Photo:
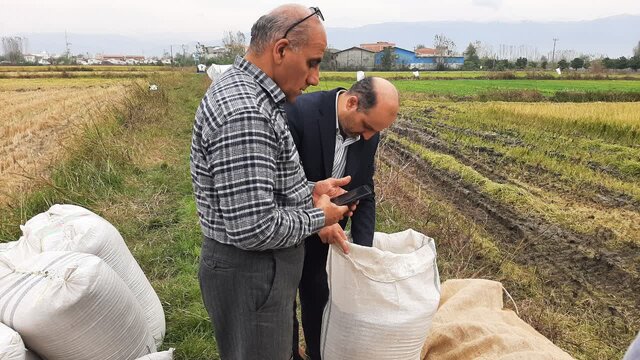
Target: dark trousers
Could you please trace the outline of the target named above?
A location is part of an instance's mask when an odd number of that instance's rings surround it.
[[[299,246],[285,249],[262,251],[247,251],[206,238],[203,242],[199,272],[200,286],[204,303],[212,322],[220,358],[224,360],[249,360],[256,359],[285,360],[291,358],[293,321],[291,317],[297,287],[300,280],[304,256],[304,246]]]
[[[328,299],[329,292],[327,283],[326,264],[329,245],[322,243],[317,235],[309,236],[305,241],[305,245],[304,266],[299,286],[299,291],[301,310],[301,317],[306,346],[306,354],[313,360],[320,360],[320,339],[323,311]],[[294,359],[298,348],[298,327],[296,320],[294,328]],[[296,315],[294,306],[293,316],[295,320]]]

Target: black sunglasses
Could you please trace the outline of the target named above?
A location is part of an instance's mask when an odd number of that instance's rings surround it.
[[[311,14],[296,22],[287,29],[282,38],[283,39],[285,39],[290,31],[298,25],[314,15],[317,15],[324,22],[324,18],[322,13],[319,7],[310,7],[310,10],[312,10]]]

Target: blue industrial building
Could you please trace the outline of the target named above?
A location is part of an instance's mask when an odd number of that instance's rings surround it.
[[[452,69],[460,69],[464,63],[464,57],[460,56],[446,56],[442,57],[436,56],[418,56],[412,51],[396,47],[392,47],[392,50],[396,57],[394,68],[403,68],[425,70],[435,70],[438,66],[438,62],[441,61],[445,67]],[[375,54],[375,66],[379,68],[381,67],[384,51],[381,51]]]

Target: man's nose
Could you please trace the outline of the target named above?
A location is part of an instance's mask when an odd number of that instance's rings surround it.
[[[319,69],[317,68],[313,68],[315,69],[311,69],[309,76],[307,78],[307,82],[309,85],[316,86],[319,84]]]

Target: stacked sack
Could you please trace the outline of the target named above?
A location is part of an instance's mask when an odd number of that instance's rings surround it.
[[[19,334],[12,329],[8,327],[2,323],[0,323],[0,359],[7,360],[24,360],[26,350],[23,342]]]
[[[48,359],[133,359],[153,353],[161,345],[165,330],[164,314],[158,297],[130,252],[117,229],[104,219],[84,208],[71,205],[54,205],[47,212],[37,215],[22,226],[23,237],[0,250],[0,321],[17,331],[28,347]],[[171,359],[171,351],[166,353],[156,358]]]

